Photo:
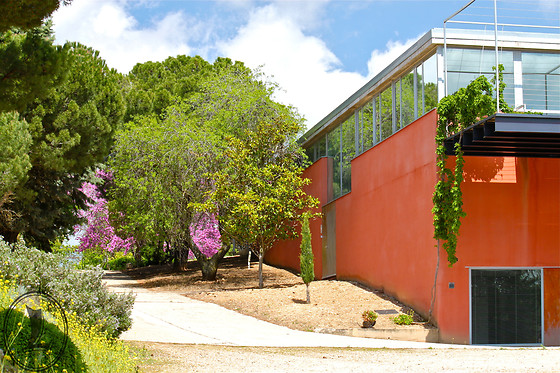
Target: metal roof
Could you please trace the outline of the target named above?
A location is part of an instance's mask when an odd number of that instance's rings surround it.
[[[352,115],[353,111],[362,106],[404,74],[435,53],[438,46],[444,45],[444,29],[435,27],[423,35],[417,41],[395,60],[305,133],[299,140],[300,144],[304,147],[311,145],[323,134],[329,131]],[[524,50],[545,51],[560,51],[560,40],[557,34],[533,32],[499,32],[499,48]],[[493,31],[458,29],[447,29],[446,36],[448,47],[494,47],[494,35]]]

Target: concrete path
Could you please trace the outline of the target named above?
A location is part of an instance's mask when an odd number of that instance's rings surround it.
[[[386,348],[471,348],[476,346],[452,345],[350,337],[299,331],[276,325],[243,315],[214,304],[191,299],[177,294],[156,292],[139,287],[136,281],[120,272],[107,271],[103,279],[111,290],[117,292],[134,292],[136,299],[132,313],[133,323],[131,329],[121,335],[122,340],[190,344],[202,344],[244,346],[290,347],[353,347]]]

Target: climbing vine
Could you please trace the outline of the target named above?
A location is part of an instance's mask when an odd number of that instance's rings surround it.
[[[484,117],[495,113],[496,101],[492,98],[493,86],[485,76],[480,76],[470,83],[467,87],[459,89],[455,94],[442,98],[437,107],[438,119],[436,135],[437,175],[438,179],[433,196],[434,238],[443,241],[443,248],[447,252],[449,267],[458,261],[456,254],[457,238],[461,224],[461,219],[467,215],[463,209],[463,198],[461,188],[463,180],[463,172],[464,160],[460,141],[453,146],[456,158],[455,165],[452,170],[448,164],[448,157],[445,151],[444,140],[451,135],[459,132]],[[499,64],[500,96],[500,106],[505,113],[511,111],[503,98],[504,85],[502,72],[504,67]]]

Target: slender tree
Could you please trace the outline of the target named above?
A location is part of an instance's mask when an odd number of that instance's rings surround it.
[[[311,239],[311,235],[309,225],[309,219],[307,215],[303,215],[302,220],[301,244],[300,246],[301,250],[300,259],[300,271],[302,279],[306,285],[306,303],[309,304],[310,302],[310,289],[309,285],[314,279],[314,258],[312,250]]]

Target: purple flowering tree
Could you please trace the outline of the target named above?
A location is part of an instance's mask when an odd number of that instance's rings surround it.
[[[214,215],[205,213],[199,213],[194,216],[193,221],[189,227],[190,233],[193,243],[197,247],[200,252],[208,258],[210,258],[216,254],[222,245],[220,231],[219,233],[218,223]],[[196,256],[189,250],[189,259],[192,259]]]
[[[98,186],[89,182],[85,182],[79,190],[86,195],[90,201],[86,203],[87,209],[78,211],[79,216],[85,219],[86,223],[82,226],[77,226],[74,228],[79,240],[79,251],[92,250],[96,249],[111,253],[122,251],[126,253],[134,248],[135,244],[134,238],[130,237],[123,239],[116,234],[115,230],[111,225],[109,221],[109,214],[107,201],[103,196]],[[96,176],[106,183],[112,180],[112,173],[102,170],[97,170]]]

